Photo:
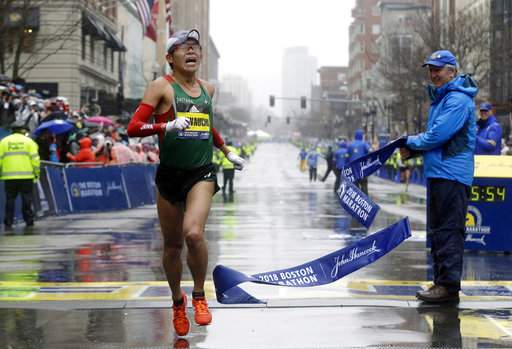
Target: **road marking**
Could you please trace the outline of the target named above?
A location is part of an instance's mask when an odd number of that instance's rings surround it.
[[[49,283],[6,281],[0,283],[0,301],[54,301],[77,300],[113,300],[118,301],[141,300],[166,300],[170,298],[170,291],[166,281],[120,282],[63,283]],[[318,299],[339,298],[402,300],[415,300],[416,291],[427,288],[431,283],[426,281],[374,280],[364,280],[350,279],[339,281],[330,285],[311,288],[299,288],[267,287],[261,289],[272,298],[292,299],[299,298]],[[512,281],[463,281],[462,286],[461,299],[465,301],[512,301]],[[206,297],[210,299],[215,299],[215,289],[212,281],[206,281],[205,286]],[[193,286],[193,281],[182,281],[183,291],[190,293]]]
[[[510,331],[491,316],[489,315],[485,315],[485,319],[486,318],[491,322],[498,328],[506,334],[507,334],[508,337],[512,338],[512,331]],[[510,321],[510,319],[507,320]]]

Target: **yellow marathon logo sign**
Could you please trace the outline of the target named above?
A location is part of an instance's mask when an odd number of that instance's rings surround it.
[[[210,130],[210,124],[209,115],[207,114],[201,113],[179,112],[177,117],[184,117],[189,118],[191,123],[189,128],[186,129],[186,131],[205,132],[209,132]]]

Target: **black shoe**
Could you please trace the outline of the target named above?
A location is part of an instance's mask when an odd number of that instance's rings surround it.
[[[447,288],[441,285],[435,285],[425,291],[418,291],[416,294],[416,298],[424,302],[431,303],[459,302],[459,292],[449,292]]]

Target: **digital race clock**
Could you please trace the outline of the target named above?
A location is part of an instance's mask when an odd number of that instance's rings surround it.
[[[475,202],[480,202],[478,201],[487,202],[497,202],[506,200],[506,186],[498,186],[476,185],[471,186],[470,201]]]

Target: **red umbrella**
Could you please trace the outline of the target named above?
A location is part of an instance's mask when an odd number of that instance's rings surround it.
[[[114,123],[110,118],[103,116],[95,116],[85,119],[86,122],[89,122],[97,124],[105,125],[109,126],[114,124]]]

